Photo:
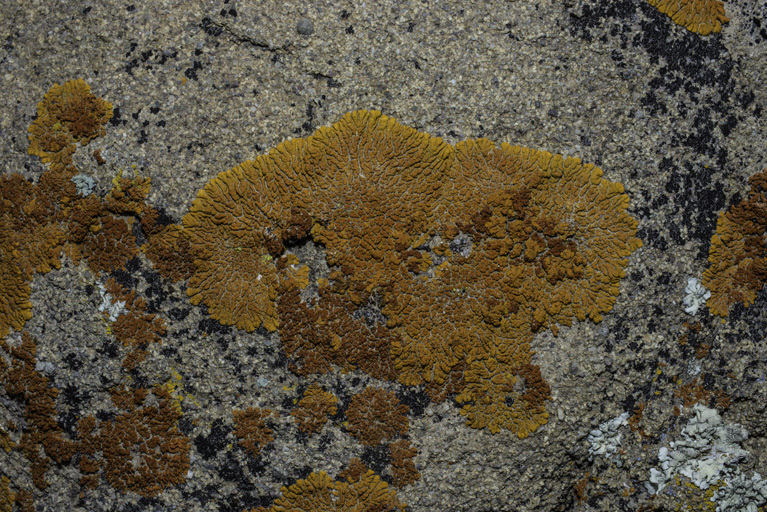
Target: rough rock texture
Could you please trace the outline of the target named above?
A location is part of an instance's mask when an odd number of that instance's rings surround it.
[[[721,32],[703,37],[677,24],[647,2],[631,0],[514,1],[248,2],[231,1],[61,2],[7,0],[0,15],[0,154],[3,175],[21,174],[36,191],[22,202],[29,222],[0,225],[0,270],[3,274],[0,317],[10,330],[0,351],[0,376],[24,374],[24,385],[0,379],[0,442],[0,507],[15,499],[16,508],[54,510],[244,510],[341,499],[345,504],[407,504],[411,510],[668,510],[710,506],[725,484],[758,501],[760,481],[744,479],[699,489],[681,475],[671,487],[680,491],[659,499],[647,485],[661,448],[682,437],[698,403],[717,410],[725,424],[740,424],[748,433],[741,473],[767,475],[765,340],[767,304],[762,288],[749,281],[748,308],[734,300],[724,321],[702,305],[693,318],[681,304],[689,278],[702,279],[719,214],[751,196],[749,178],[767,167],[767,88],[767,7],[751,0],[727,1]],[[614,304],[598,324],[589,319],[529,333],[530,366],[523,381],[542,377],[550,389],[547,422],[523,439],[503,427],[497,434],[467,426],[458,402],[461,372],[445,376],[444,388],[405,385],[387,376],[391,366],[374,377],[348,355],[324,374],[298,375],[277,330],[242,330],[217,322],[203,304],[192,306],[188,297],[189,255],[176,230],[200,190],[220,173],[271,150],[290,138],[305,137],[358,109],[377,110],[405,125],[451,144],[482,138],[577,157],[602,169],[604,179],[623,184],[643,247],[632,252]],[[91,200],[78,199],[74,183],[41,177],[50,165],[29,152],[29,130],[50,87],[77,79],[114,107],[104,132],[70,155],[78,172],[96,180]],[[368,447],[350,434],[346,410],[368,387],[384,391],[408,408],[406,437]],[[287,274],[299,260],[309,272],[293,276],[295,299],[306,305],[322,297],[322,283],[334,276],[321,243],[307,242],[300,212],[287,211],[298,219],[282,241],[292,257],[281,260]],[[103,312],[99,286],[109,278],[137,299],[133,316],[160,318],[165,330],[154,329],[152,342],[125,343]],[[319,432],[305,434],[292,414],[313,383],[338,399]],[[272,410],[264,422],[274,440],[258,443],[257,456],[239,444],[236,411]],[[352,316],[334,321],[370,333],[386,322],[382,303],[361,291]],[[616,426],[621,446],[590,459],[589,432],[628,411],[627,425]],[[79,204],[82,222],[63,233],[48,227],[49,215],[68,215],[68,205]],[[145,209],[118,194],[144,183],[136,177],[151,178]],[[457,238],[450,251],[471,253],[471,239]],[[429,269],[422,256],[411,255],[410,269]],[[26,269],[15,263],[24,254],[38,255]],[[48,150],[68,141],[49,138]],[[120,236],[119,252],[105,249]]]

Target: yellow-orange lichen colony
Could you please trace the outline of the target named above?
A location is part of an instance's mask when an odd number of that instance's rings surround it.
[[[479,139],[453,145],[400,124],[377,111],[350,112],[337,123],[306,138],[287,141],[266,154],[221,173],[201,190],[184,220],[181,235],[189,240],[195,268],[187,290],[193,304],[205,303],[213,318],[245,330],[280,328],[287,351],[302,374],[328,371],[334,365],[347,370],[368,365],[381,378],[394,378],[407,385],[427,384],[431,396],[440,396],[444,385],[457,395],[471,426],[496,432],[505,427],[524,437],[546,422],[545,402],[550,390],[533,362],[530,342],[535,331],[589,318],[597,322],[614,304],[630,253],[641,246],[622,185],[603,179],[599,167],[546,152]],[[300,301],[298,291],[308,283],[306,268],[284,246],[308,238],[324,246],[331,274],[318,282],[320,297],[309,305]],[[381,322],[370,324],[353,313],[373,301],[380,306]],[[362,358],[353,354],[353,346],[367,350]]]
[[[705,36],[721,32],[722,24],[730,21],[726,15],[723,2],[719,0],[648,0],[649,4],[668,16],[677,24],[684,27],[690,31]]]
[[[291,370],[300,376],[354,370],[405,386],[421,385],[434,403],[453,395],[471,427],[497,432],[504,428],[523,438],[548,421],[545,405],[552,391],[532,357],[531,343],[535,332],[589,319],[598,322],[614,305],[630,254],[641,246],[622,185],[605,180],[597,167],[547,152],[478,139],[452,144],[400,124],[377,111],[355,111],[308,137],[284,142],[268,153],[218,175],[202,189],[181,224],[167,224],[159,211],[145,203],[151,180],[116,178],[105,197],[79,191],[72,179],[78,172],[71,160],[76,148],[102,134],[113,105],[93,95],[82,79],[53,86],[38,107],[38,116],[29,129],[30,151],[50,167],[34,185],[18,175],[0,177],[0,348],[11,360],[0,357],[0,384],[9,396],[26,405],[25,426],[17,445],[0,429],[0,448],[21,450],[30,463],[34,486],[45,490],[50,464],[79,463],[80,484],[88,490],[107,482],[116,489],[150,497],[183,482],[190,467],[190,439],[177,428],[181,412],[166,388],[113,387],[110,400],[120,412],[112,419],[79,418],[76,438],[70,439],[55,420],[57,389],[36,368],[36,343],[26,331],[18,348],[3,339],[12,329],[20,331],[31,315],[30,282],[34,275],[60,267],[62,256],[86,264],[95,277],[122,268],[141,251],[165,279],[188,282],[187,293],[194,304],[205,304],[214,320],[246,330],[277,330]],[[346,432],[364,446],[389,445],[393,488],[410,485],[421,477],[414,460],[419,450],[408,437],[409,409],[392,390],[368,387],[344,403],[314,382],[306,390],[289,418],[304,435],[319,434],[331,417],[344,423]],[[286,488],[270,510],[359,509],[403,509],[394,489],[356,458],[335,479],[318,471]],[[111,319],[108,333],[125,348],[123,371],[134,371],[166,333],[165,319],[148,311],[145,299],[105,277],[104,292],[124,308]],[[280,416],[271,410],[250,407],[231,412],[238,444],[255,459],[276,438],[269,424]],[[754,198],[723,218],[720,247],[730,248],[746,229],[745,255],[754,256],[761,224],[735,229],[737,219],[761,212],[764,178],[752,179]],[[727,270],[725,277],[763,277],[763,261],[719,256],[711,260]],[[310,241],[323,248],[329,273],[318,278],[290,249]],[[31,504],[31,496],[22,488],[15,498],[4,479],[0,484],[0,498]],[[732,288],[722,303],[748,299],[749,286]],[[139,227],[147,241],[139,249],[133,227]]]

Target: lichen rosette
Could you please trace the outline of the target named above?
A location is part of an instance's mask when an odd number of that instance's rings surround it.
[[[368,291],[391,278],[401,262],[400,252],[422,244],[436,228],[442,185],[448,169],[452,148],[441,139],[402,125],[377,111],[362,111],[350,112],[334,125],[320,129],[307,140],[305,169],[313,197],[311,209],[315,222],[312,232],[314,240],[326,246],[328,264],[339,266],[356,281],[364,283]]]
[[[279,190],[272,170],[265,163],[264,158],[246,162],[220,174],[200,191],[189,212],[183,219],[184,234],[188,239],[194,261],[195,271],[189,281],[187,293],[193,304],[205,303],[212,317],[225,325],[234,325],[249,332],[261,326],[272,331],[278,327],[278,321],[275,303],[279,281],[275,262],[267,247],[268,239],[277,231],[286,213],[281,203]]]

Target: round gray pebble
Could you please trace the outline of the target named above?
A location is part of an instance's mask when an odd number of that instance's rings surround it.
[[[304,35],[306,36],[310,35],[314,32],[314,28],[313,23],[310,19],[306,18],[301,18],[297,24],[297,31],[300,35]]]

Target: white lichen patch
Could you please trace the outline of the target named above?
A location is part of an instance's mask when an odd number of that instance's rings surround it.
[[[696,278],[689,277],[685,289],[685,296],[682,301],[685,312],[692,315],[696,315],[699,309],[711,296],[711,292],[704,287]]]
[[[83,174],[77,174],[70,179],[76,186],[77,193],[81,196],[84,197],[91,194],[95,189],[96,184],[95,180],[91,177]]]
[[[629,416],[629,412],[625,412],[618,416],[601,424],[598,429],[591,430],[587,438],[589,445],[589,460],[592,460],[595,455],[599,455],[607,457],[616,453],[620,445],[622,438],[622,433],[618,431],[620,427],[627,425],[627,420]]]
[[[119,315],[125,312],[125,301],[120,301],[112,302],[112,296],[107,291],[103,284],[99,282],[98,286],[101,299],[101,303],[98,308],[98,311],[107,314],[110,322],[116,321]]]
[[[695,415],[681,433],[682,439],[670,443],[668,447],[661,447],[657,455],[662,469],[651,468],[648,489],[654,493],[658,493],[678,475],[686,476],[696,487],[705,490],[714,485],[724,483],[714,493],[712,499],[717,505],[717,512],[754,510],[767,502],[767,484],[757,472],[751,477],[746,477],[741,471],[738,464],[746,460],[750,454],[739,445],[749,436],[747,430],[740,424],[725,424],[716,410],[697,403],[694,408]]]

